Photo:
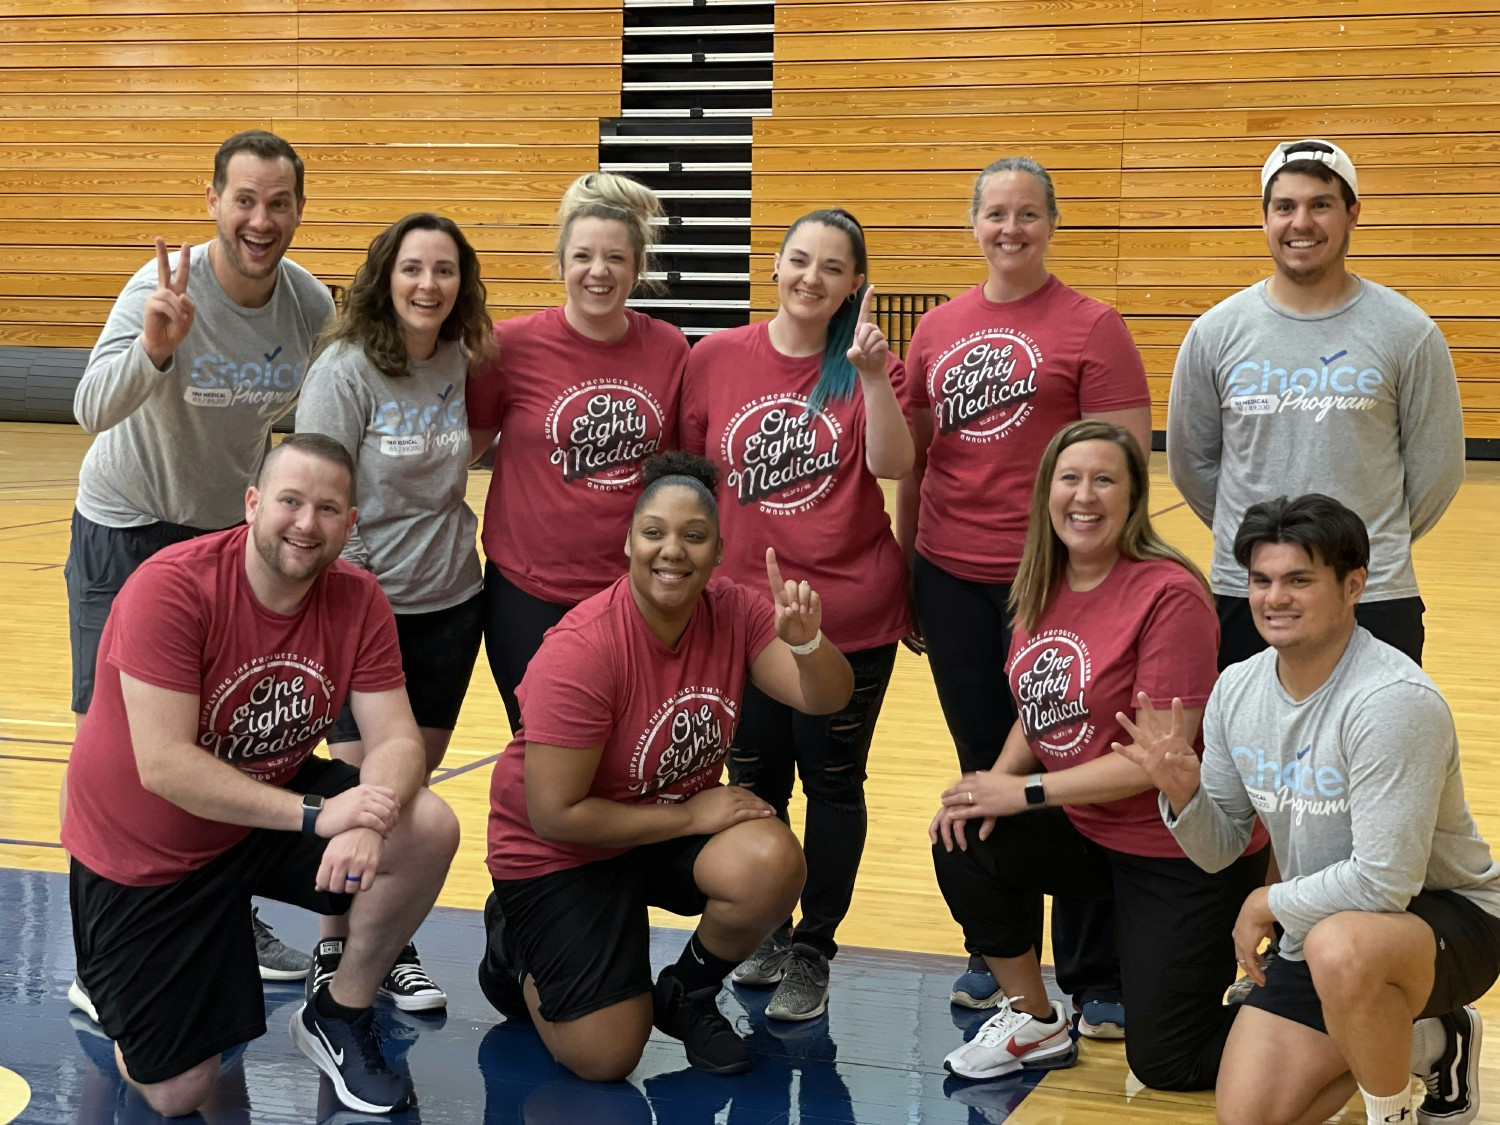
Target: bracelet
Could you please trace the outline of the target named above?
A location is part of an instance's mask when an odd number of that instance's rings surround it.
[[[820,628],[815,635],[810,641],[800,645],[787,645],[791,652],[799,656],[809,655],[820,647],[823,639],[823,635]]]

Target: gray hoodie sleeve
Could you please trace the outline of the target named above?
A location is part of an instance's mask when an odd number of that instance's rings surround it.
[[[1269,908],[1299,944],[1317,922],[1341,911],[1402,912],[1424,885],[1443,787],[1433,782],[1446,769],[1445,755],[1456,740],[1451,714],[1440,696],[1433,689],[1407,681],[1382,686],[1345,710],[1340,735],[1347,763],[1349,823],[1353,838],[1352,855],[1304,875],[1288,878],[1270,888]]]
[[[1451,355],[1440,329],[1434,324],[1413,352],[1399,391],[1399,428],[1411,537],[1413,541],[1432,529],[1446,509],[1463,481],[1465,450],[1460,396]]]
[[[1248,845],[1257,819],[1257,815],[1229,753],[1219,718],[1219,693],[1214,692],[1206,706],[1203,721],[1204,752],[1202,760],[1200,789],[1174,820],[1166,795],[1158,794],[1159,806],[1164,822],[1189,859],[1208,872],[1220,871],[1238,859]]]
[[[130,278],[116,301],[75,390],[74,411],[80,425],[89,433],[98,433],[117,425],[146,402],[159,383],[173,368],[174,358],[169,358],[165,368],[158,369],[146,354],[140,341],[145,301],[156,290],[156,266],[154,262]]]
[[[1167,467],[1170,478],[1192,510],[1207,525],[1212,527],[1216,500],[1222,448],[1222,408],[1213,358],[1206,353],[1201,319],[1191,325],[1177,356],[1170,386],[1166,436]]]
[[[296,428],[299,433],[320,433],[332,438],[344,446],[358,467],[372,398],[368,387],[347,362],[339,361],[345,349],[337,345],[326,350],[309,366],[296,408]],[[370,569],[369,554],[356,524],[340,557],[364,569]]]

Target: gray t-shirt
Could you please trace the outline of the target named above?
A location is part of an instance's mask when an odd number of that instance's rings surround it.
[[[480,592],[482,576],[476,545],[477,519],[465,500],[470,452],[465,393],[467,354],[457,341],[440,343],[431,359],[408,361],[408,375],[392,379],[376,369],[362,350],[339,341],[320,354],[309,369],[296,414],[297,431],[325,433],[342,443],[356,460],[357,525],[343,556],[375,574],[397,613],[433,612],[460,604]]]
[[[243,521],[245,490],[260,467],[274,422],[293,408],[314,338],[334,308],[326,287],[303,268],[283,258],[271,300],[261,308],[245,308],[233,302],[220,286],[208,257],[208,243],[191,249],[188,293],[195,305],[194,325],[162,371],[155,368],[140,342],[145,302],[158,286],[157,261],[144,265],[124,287],[93,350],[75,394],[74,411],[83,428],[97,435],[80,468],[77,509],[86,519],[111,527],[129,527],[164,521],[204,529],[224,528]]]
[[[1174,821],[1165,795],[1159,797],[1162,816],[1187,855],[1208,871],[1223,869],[1244,851],[1257,815],[1269,830],[1283,880],[1270,888],[1270,908],[1285,929],[1280,955],[1300,961],[1305,937],[1314,924],[1340,911],[1399,912],[1423,889],[1453,890],[1500,918],[1500,869],[1477,830],[1465,798],[1456,733],[1449,708],[1431,679],[1409,658],[1358,627],[1329,680],[1304,700],[1293,700],[1276,676],[1277,652],[1268,649],[1224,671],[1203,714],[1202,787]]]
[[[1433,527],[1462,483],[1464,468],[1463,422],[1455,372],[1442,332],[1416,305],[1389,288],[1361,279],[1357,294],[1339,310],[1311,315],[1293,314],[1271,303],[1265,281],[1231,296],[1202,315],[1191,325],[1178,355],[1170,388],[1166,446],[1169,475],[1195,513],[1213,528],[1214,546],[1210,582],[1215,593],[1246,597],[1247,574],[1232,558],[1233,539],[1246,509],[1256,502],[1311,492],[1328,493],[1361,515],[1372,541],[1366,602],[1415,596],[1418,592],[1410,543]]]

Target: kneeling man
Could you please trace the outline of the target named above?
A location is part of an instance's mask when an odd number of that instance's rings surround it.
[[[325,914],[349,914],[350,931],[340,964],[291,1020],[292,1039],[329,1077],[344,1106],[377,1114],[406,1106],[410,1093],[381,1056],[370,1010],[380,981],[435,900],[458,843],[458,822],[449,808],[422,785],[426,757],[406,698],[393,615],[374,577],[337,559],[355,522],[352,462],[342,445],[319,434],[298,434],[270,452],[246,498],[247,524],[162,550],[139,567],[116,600],[102,636],[95,697],[72,752],[62,839],[71,857],[71,905],[79,977],[115,1047],[119,1070],[158,1113],[191,1114],[213,1093],[221,1052],[265,1033],[264,1006],[250,919],[251,895],[263,895]],[[347,697],[362,730],[374,732],[362,768],[309,756]]]
[[[1163,817],[1188,856],[1212,871],[1241,855],[1257,816],[1269,829],[1284,881],[1250,894],[1233,929],[1237,957],[1256,986],[1230,1031],[1218,1075],[1218,1121],[1229,1123],[1320,1122],[1335,1114],[1359,1086],[1370,1122],[1413,1121],[1409,1074],[1423,1076],[1427,1089],[1414,1120],[1459,1125],[1478,1119],[1481,1021],[1472,1005],[1500,975],[1500,872],[1466,805],[1453,717],[1435,685],[1414,661],[1355,625],[1355,608],[1365,585],[1370,542],[1360,517],[1330,497],[1311,494],[1250,506],[1235,537],[1234,558],[1248,570],[1251,615],[1270,648],[1224,671],[1206,706],[1202,766],[1181,737],[1181,707],[1123,723],[1136,742],[1118,750],[1144,767],[1160,790]],[[1278,959],[1264,964],[1258,950],[1278,922],[1284,930]]]

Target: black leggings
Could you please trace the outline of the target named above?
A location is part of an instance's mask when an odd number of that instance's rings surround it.
[[[807,800],[803,844],[808,874],[801,897],[802,917],[794,929],[793,940],[808,943],[832,958],[836,953],[835,931],[849,910],[867,832],[867,814],[864,789],[870,745],[894,664],[897,645],[891,644],[845,654],[854,673],[854,690],[849,704],[833,715],[805,715],[771,698],[747,682],[742,716],[729,756],[730,783],[751,789],[775,808],[778,816],[786,822],[795,765]]]
[[[940,842],[932,847],[938,883],[971,948],[994,957],[1019,957],[1034,945],[1023,907],[1041,891],[1115,903],[1123,998],[1129,1022],[1125,1053],[1131,1070],[1147,1086],[1171,1090],[1212,1089],[1235,1009],[1222,1006],[1222,995],[1237,973],[1231,933],[1245,898],[1263,882],[1271,849],[1242,857],[1220,873],[1208,874],[1184,857],[1143,857],[1106,849],[1079,833],[1061,808],[999,818],[988,840],[979,840],[977,819],[965,822],[969,849],[947,852]]]
[[[500,693],[513,735],[521,729],[521,715],[516,690],[523,677],[530,659],[539,648],[546,631],[560,622],[572,607],[544,601],[526,593],[505,578],[493,563],[486,561],[484,580],[485,615],[484,628],[485,650],[492,674]]]
[[[1018,716],[1005,672],[1010,639],[1009,583],[985,584],[957,578],[917,553],[912,567],[915,603],[940,704],[956,748],[962,773],[986,770],[993,766]],[[1080,1003],[1085,999],[1120,1000],[1120,972],[1114,937],[1114,906],[1105,898],[1078,899],[1063,895],[1053,897],[1052,936],[1053,959],[1059,987]],[[1039,957],[1042,949],[1043,910],[1040,892],[1016,904],[1026,919]]]

